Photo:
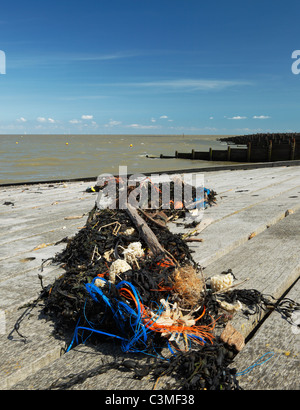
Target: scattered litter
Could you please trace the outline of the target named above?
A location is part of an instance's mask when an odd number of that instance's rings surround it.
[[[123,255],[125,259],[125,261],[129,263],[130,264],[137,262],[137,258],[140,258],[144,256],[144,252],[142,248],[142,243],[140,242],[133,242],[128,245],[128,247],[123,251]]]
[[[230,313],[235,313],[243,309],[241,308],[243,307],[240,301],[238,300],[233,304],[234,303],[229,303],[225,301],[219,301],[218,299],[218,303],[220,304],[221,309],[222,309]]]
[[[127,229],[122,233],[126,236],[130,236],[134,234],[135,233],[135,229],[133,228],[129,228]]]
[[[43,243],[39,245],[32,250],[35,251],[45,248],[49,246],[52,246],[53,244],[54,243],[50,243],[46,244],[47,243]]]
[[[81,219],[86,215],[84,214],[80,215],[78,215],[66,217],[64,217],[64,220],[70,220]]]
[[[131,270],[131,266],[125,261],[127,260],[118,259],[112,263],[110,267],[109,274],[109,278],[112,283],[115,283],[115,276],[121,273],[127,272],[127,271]]]
[[[20,260],[23,264],[24,263],[32,261],[36,259],[35,257],[26,257],[28,258],[24,258]]]
[[[246,369],[236,374],[236,377],[240,377],[248,373],[254,369],[255,367],[260,366],[264,364],[272,358],[275,354],[275,353],[270,351],[261,356],[259,359]],[[262,360],[263,359],[265,360]]]
[[[161,209],[142,211],[138,208],[118,209],[100,209],[95,206],[89,213],[85,226],[72,238],[67,241],[66,248],[53,258],[53,263],[60,263],[66,271],[44,293],[44,311],[53,321],[57,335],[67,339],[72,331],[67,351],[82,343],[94,344],[111,341],[118,344],[124,353],[132,352],[144,354],[154,359],[145,366],[119,364],[133,372],[138,379],[145,376],[152,377],[155,389],[166,377],[171,377],[177,388],[217,390],[240,389],[236,376],[236,369],[229,369],[235,354],[245,346],[243,336],[233,328],[224,311],[233,316],[238,310],[247,315],[256,313],[261,309],[275,309],[289,316],[292,310],[298,308],[298,304],[292,305],[290,301],[275,301],[253,289],[235,289],[234,275],[229,271],[205,280],[201,268],[194,260],[186,239],[191,235],[173,234],[166,225],[161,227],[164,220],[173,221],[184,220],[186,210],[172,206],[160,213]],[[212,197],[206,196],[207,206],[212,206],[216,201],[214,192]],[[173,199],[174,188],[171,184],[170,204]],[[220,337],[216,331],[217,328],[224,329]]]
[[[205,283],[204,279],[194,267],[190,265],[186,265],[175,270],[173,277],[173,289],[177,292],[180,303],[183,308],[188,307],[195,306],[201,302],[201,296],[204,289]]]
[[[233,284],[233,275],[230,273],[229,273],[225,275],[218,275],[211,277],[210,281],[212,289],[215,292],[223,291],[232,286]]]
[[[232,346],[239,352],[242,350],[245,345],[245,341],[244,338],[241,333],[240,333],[234,328],[230,322],[228,322],[220,337],[221,340],[225,343],[230,346]]]
[[[291,209],[288,209],[287,211],[286,209],[285,216],[286,217],[294,213],[295,212]]]

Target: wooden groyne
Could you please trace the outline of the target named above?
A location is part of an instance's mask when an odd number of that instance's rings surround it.
[[[193,150],[189,153],[183,153],[176,151],[173,157],[161,155],[160,158],[175,158],[210,161],[251,162],[255,163],[260,162],[269,162],[293,160],[300,160],[300,134],[292,133],[294,134],[260,134],[223,138],[219,140],[228,144],[227,149],[221,149],[219,150],[210,148],[209,151],[197,151]]]
[[[247,145],[250,141],[253,145],[260,146],[267,146],[269,143],[269,141],[280,144],[290,144],[294,140],[300,144],[300,133],[259,133],[257,134],[252,134],[237,136],[232,136],[219,139],[220,141],[229,143],[243,145]]]

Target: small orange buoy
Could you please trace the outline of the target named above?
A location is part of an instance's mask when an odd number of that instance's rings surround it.
[[[130,147],[133,147],[133,144],[130,144]]]

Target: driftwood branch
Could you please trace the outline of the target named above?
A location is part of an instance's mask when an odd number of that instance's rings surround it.
[[[126,210],[130,218],[138,230],[141,236],[145,241],[154,255],[157,256],[165,253],[164,249],[159,242],[156,236],[151,229],[147,224],[143,218],[138,214],[137,209],[128,203],[127,206],[127,210]]]
[[[188,237],[189,238],[185,238],[184,241],[187,242],[203,242],[204,240],[202,238]]]
[[[161,228],[166,229],[166,225],[163,223],[154,219],[147,213],[141,209],[138,210],[147,218],[152,222]]]

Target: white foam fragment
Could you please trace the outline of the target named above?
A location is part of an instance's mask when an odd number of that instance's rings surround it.
[[[222,291],[226,289],[231,286],[232,286],[233,282],[233,276],[230,272],[229,274],[223,275],[218,275],[211,277],[210,283],[211,283],[212,290],[215,292]]]
[[[236,313],[236,312],[241,310],[242,309],[242,305],[240,301],[235,302],[237,303],[232,304],[225,301],[219,301],[220,307],[224,310],[225,310],[230,313]]]
[[[117,259],[117,260],[113,262],[110,268],[109,277],[111,282],[114,283],[115,283],[115,277],[116,275],[127,271],[132,269],[130,265],[124,260],[120,259]]]
[[[143,251],[141,242],[131,242],[128,247],[124,250],[123,254],[124,258],[127,263],[132,263],[134,262],[136,258],[140,258],[144,256],[144,251]]]

